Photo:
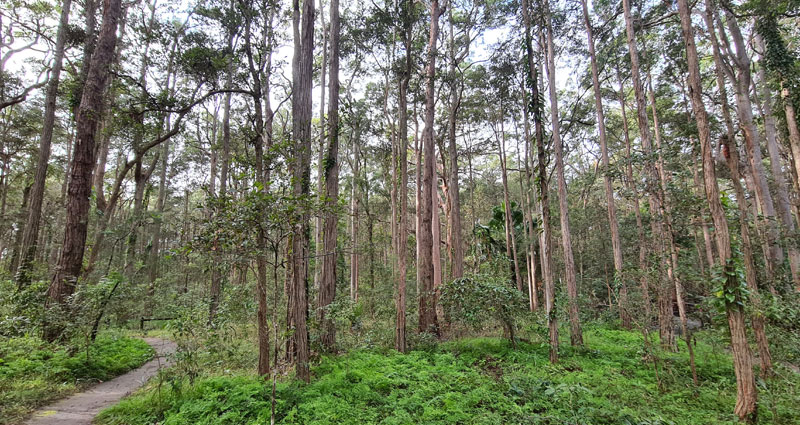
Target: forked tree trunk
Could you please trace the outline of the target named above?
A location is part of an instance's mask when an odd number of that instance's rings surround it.
[[[741,305],[744,301],[736,274],[731,268],[731,261],[732,254],[727,221],[720,199],[720,195],[715,173],[713,155],[710,138],[710,130],[702,95],[701,78],[691,19],[691,11],[687,0],[678,0],[678,5],[688,65],[691,99],[693,110],[697,124],[702,152],[705,190],[715,229],[715,236],[721,264],[725,271],[727,279],[724,284],[725,292],[735,295],[735,302],[731,303],[725,301],[731,340],[731,348],[737,384],[737,400],[734,412],[744,421],[755,422],[757,411],[757,390],[752,368],[752,357],[747,340],[744,309]]]
[[[422,136],[422,142],[424,166],[422,171],[420,217],[420,228],[417,236],[420,242],[420,249],[418,253],[418,266],[420,270],[419,293],[419,332],[438,334],[438,325],[435,312],[436,307],[433,284],[433,275],[434,271],[432,234],[433,198],[436,185],[435,167],[436,161],[434,149],[434,112],[435,90],[434,83],[436,67],[437,43],[439,28],[438,20],[440,16],[439,0],[432,0],[430,8],[430,26],[425,81],[425,124]]]

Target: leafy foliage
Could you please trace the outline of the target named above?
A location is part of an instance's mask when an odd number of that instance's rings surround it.
[[[526,424],[737,424],[736,418],[729,410],[736,392],[732,366],[717,340],[721,335],[710,333],[700,335],[696,350],[701,386],[692,389],[686,353],[667,353],[659,366],[660,378],[672,380],[671,391],[659,390],[654,365],[641,356],[642,336],[636,333],[598,328],[585,331],[585,337],[591,351],[565,349],[560,364],[549,365],[547,344],[521,342],[516,350],[506,341],[488,338],[470,339],[442,344],[436,348],[402,354],[377,350],[361,350],[339,357],[325,357],[313,371],[315,376],[310,384],[278,382],[276,402],[276,424],[496,424],[503,423]],[[262,424],[270,421],[270,384],[250,375],[207,377],[191,387],[176,385],[156,391],[151,388],[102,413],[99,419],[100,424],[185,424]],[[796,375],[771,382],[769,406],[759,412],[763,424],[797,424],[792,408],[800,399],[800,395],[790,389],[800,383]]]

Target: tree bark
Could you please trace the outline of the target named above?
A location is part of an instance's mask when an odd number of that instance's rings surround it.
[[[779,230],[777,226],[776,213],[763,164],[760,142],[760,135],[753,120],[753,110],[750,98],[751,76],[750,68],[751,64],[741,32],[735,18],[730,12],[726,12],[726,22],[735,46],[735,53],[729,54],[738,72],[731,72],[735,90],[737,106],[737,112],[744,134],[747,156],[755,181],[756,194],[763,212],[767,219],[767,229],[766,233],[770,250],[770,260],[775,271],[783,261],[783,250],[779,243]],[[727,47],[727,39],[722,26],[720,26],[722,44]]]
[[[21,256],[16,278],[18,290],[23,289],[31,282],[31,267],[36,255],[37,246],[36,242],[38,238],[46,180],[55,120],[56,103],[65,49],[72,0],[63,0],[61,7],[61,12],[54,50],[53,62],[46,90],[44,102],[45,105],[34,179],[30,194],[27,220],[22,235]]]
[[[339,165],[338,161],[339,139],[339,45],[340,29],[339,0],[331,0],[330,7],[330,89],[328,120],[328,148],[324,164],[325,178],[326,208],[323,232],[324,247],[323,254],[322,274],[319,289],[319,318],[321,330],[320,341],[323,347],[329,351],[335,351],[335,327],[333,321],[326,317],[326,307],[334,301],[336,292],[336,252],[338,215],[335,210],[338,204],[339,188]]]
[[[604,183],[606,195],[608,220],[611,233],[611,239],[615,271],[615,278],[620,284],[618,302],[620,318],[623,327],[627,329],[631,327],[629,309],[627,301],[627,287],[626,280],[623,274],[623,257],[614,197],[607,144],[606,130],[602,97],[602,88],[600,82],[593,35],[593,30],[588,11],[587,0],[581,0],[584,22],[586,28],[592,73],[592,79],[597,121],[598,135],[601,151],[601,159],[604,170]]]
[[[558,106],[557,91],[555,80],[555,53],[554,38],[552,26],[552,12],[550,8],[550,1],[545,1],[546,13],[545,23],[547,46],[547,68],[553,141],[556,166],[562,242],[564,257],[566,284],[569,304],[570,336],[571,345],[580,347],[584,344],[580,325],[578,291],[569,221],[569,209],[566,182],[564,172],[564,159],[563,144],[560,134],[560,122]]]
[[[406,291],[408,227],[408,164],[407,160],[408,144],[408,90],[412,69],[412,53],[411,48],[413,23],[410,15],[413,5],[412,0],[405,0],[402,4],[403,40],[405,51],[405,62],[399,85],[398,113],[399,117],[397,160],[398,164],[394,165],[398,170],[399,179],[398,186],[399,215],[397,225],[397,256],[398,262],[395,305],[396,310],[395,329],[395,349],[402,353],[406,352],[407,348],[406,331]]]
[[[531,90],[531,104],[537,150],[539,188],[540,192],[540,214],[542,222],[542,232],[540,236],[540,253],[542,265],[542,274],[545,286],[545,312],[548,323],[550,348],[549,353],[549,361],[554,364],[558,362],[558,327],[555,306],[555,291],[552,272],[552,231],[550,223],[549,196],[546,152],[544,146],[544,135],[542,114],[542,107],[540,101],[538,72],[533,54],[532,42],[530,9],[527,0],[522,0],[521,4],[525,33],[525,45],[527,60],[527,71],[528,83]]]
[[[423,156],[424,163],[422,179],[422,193],[420,209],[420,228],[417,236],[420,242],[418,256],[418,266],[420,270],[419,293],[419,332],[423,333],[428,332],[438,335],[438,326],[435,310],[436,305],[433,284],[433,272],[434,274],[432,235],[433,195],[436,188],[434,140],[434,114],[435,90],[434,86],[435,72],[435,66],[439,28],[438,20],[440,16],[439,0],[432,0],[430,8],[430,25],[428,51],[425,80],[425,126],[422,134]]]
[[[691,20],[691,11],[687,0],[678,0],[678,5],[688,65],[691,102],[697,124],[703,160],[703,170],[706,195],[714,224],[717,247],[720,255],[720,262],[726,273],[725,291],[736,295],[736,302],[730,304],[726,299],[726,310],[731,338],[731,348],[737,384],[737,400],[734,412],[744,421],[754,422],[756,418],[757,390],[752,368],[752,357],[747,340],[743,305],[744,301],[736,274],[731,268],[731,261],[732,254],[727,220],[720,199],[720,194],[715,174],[713,154],[710,139],[710,130],[703,99],[699,63]]]
[[[74,291],[81,272],[88,225],[92,177],[94,162],[94,148],[97,125],[102,110],[103,94],[108,86],[110,69],[117,40],[116,30],[121,16],[121,0],[104,0],[103,22],[95,51],[92,56],[76,120],[77,130],[76,141],[70,171],[64,240],[63,247],[54,276],[48,289],[45,307],[50,309],[55,305],[65,307]],[[56,323],[49,323],[45,325],[44,338],[49,341],[57,340],[63,333],[65,327]]]
[[[293,75],[292,84],[292,134],[294,141],[293,193],[298,198],[308,197],[310,183],[312,80],[313,75],[314,7],[314,0],[303,0],[302,15],[300,9],[300,0],[293,0],[294,56],[292,62]],[[308,307],[307,292],[308,288],[309,212],[303,209],[294,220],[291,253],[292,280],[290,289],[293,296],[293,303],[291,307],[292,320],[294,328],[292,335],[294,346],[297,378],[307,382],[310,378],[309,369],[309,352],[307,323]],[[302,32],[300,27],[302,19]]]

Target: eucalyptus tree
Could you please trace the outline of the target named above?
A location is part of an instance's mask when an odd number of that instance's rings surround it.
[[[76,139],[70,172],[65,229],[64,242],[55,273],[47,292],[45,307],[66,306],[69,297],[74,291],[81,273],[87,232],[92,176],[94,165],[94,147],[98,121],[103,104],[103,95],[109,84],[110,67],[117,42],[117,28],[122,15],[121,0],[107,0],[103,13],[103,21],[95,50],[93,54],[87,75],[76,120]],[[59,338],[65,330],[61,324],[51,323],[46,328],[44,334],[45,339],[52,341]]]
[[[732,354],[737,384],[737,401],[734,411],[743,421],[754,422],[757,414],[757,389],[752,368],[752,357],[747,338],[745,320],[744,306],[745,298],[734,264],[727,221],[720,199],[720,194],[715,172],[708,118],[703,101],[699,61],[691,19],[691,8],[686,0],[677,0],[681,21],[681,26],[687,57],[692,108],[695,116],[702,153],[705,191],[715,228],[714,232],[720,259],[722,289],[725,294],[724,304],[730,332]]]

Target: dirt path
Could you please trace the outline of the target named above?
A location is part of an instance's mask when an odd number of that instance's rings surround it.
[[[155,358],[136,369],[106,382],[101,383],[82,392],[78,393],[37,410],[24,424],[29,425],[90,425],[93,419],[101,410],[114,404],[124,397],[140,387],[161,368],[169,366],[169,359],[167,355],[174,353],[176,346],[174,342],[157,338],[143,338],[157,353]]]

